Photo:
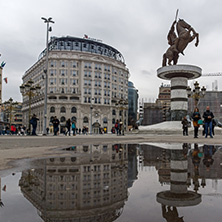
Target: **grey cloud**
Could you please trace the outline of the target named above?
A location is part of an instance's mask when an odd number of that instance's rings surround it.
[[[191,0],[183,1],[173,0],[169,1],[155,0],[134,0],[130,1],[124,0],[106,0],[106,5],[103,0],[65,0],[61,1],[55,0],[35,0],[31,1],[27,0],[10,0],[11,4],[2,1],[0,5],[2,9],[1,14],[2,18],[7,18],[1,26],[0,51],[1,54],[0,61],[5,60],[7,64],[4,70],[4,74],[10,78],[10,84],[4,85],[3,92],[3,100],[12,97],[20,98],[19,92],[18,88],[23,74],[37,59],[40,53],[45,47],[46,26],[40,18],[50,16],[55,20],[52,33],[49,35],[60,36],[64,36],[68,35],[82,37],[85,33],[92,37],[103,40],[103,42],[116,48],[123,54],[127,66],[131,73],[131,79],[138,89],[140,94],[149,97],[157,97],[160,80],[156,76],[156,70],[161,66],[163,53],[167,50],[168,46],[166,37],[170,27],[175,17],[176,9],[179,8],[179,17],[191,24],[200,35],[200,44],[197,49],[192,42],[185,51],[185,57],[180,56],[179,63],[192,64],[198,65],[206,72],[217,72],[221,71],[221,27],[222,15],[220,11],[222,4],[220,0],[209,1],[205,0]],[[219,90],[222,85],[219,83]],[[149,91],[144,89],[149,87]]]

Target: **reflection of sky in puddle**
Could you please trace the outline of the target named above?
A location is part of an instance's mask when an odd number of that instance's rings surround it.
[[[58,222],[67,221],[118,221],[122,222],[147,221],[169,221],[181,221],[174,218],[184,216],[182,221],[212,221],[217,222],[221,221],[222,187],[222,173],[221,169],[222,157],[222,153],[219,146],[211,147],[213,162],[208,168],[204,161],[204,156],[210,153],[209,148],[202,145],[198,147],[192,144],[191,149],[189,145],[182,151],[182,144],[178,144],[179,153],[174,153],[166,147],[156,144],[143,144],[141,145],[118,145],[114,146],[110,145],[88,146],[76,147],[75,154],[81,154],[74,157],[58,158],[34,161],[34,165],[39,167],[30,171],[25,171],[4,177],[1,180],[1,199],[4,205],[0,209],[0,221],[7,221],[11,222],[18,221],[28,222],[43,221],[40,216],[44,217],[48,216],[48,221],[57,221],[59,215],[61,220]],[[187,183],[191,185],[187,189],[194,192],[196,188],[201,195],[202,202],[194,206],[177,207],[178,216],[170,216],[175,219],[170,219],[164,214],[160,203],[157,202],[157,193],[171,189],[170,180],[170,174],[173,158],[186,160],[186,153],[188,153],[188,176]],[[6,184],[6,192],[2,189]],[[21,189],[18,185],[20,180]],[[45,177],[48,182],[45,184]],[[74,184],[71,179],[74,174],[73,180]],[[30,181],[34,184],[30,186]],[[28,180],[29,186],[26,185]],[[59,202],[63,202],[62,206]]]

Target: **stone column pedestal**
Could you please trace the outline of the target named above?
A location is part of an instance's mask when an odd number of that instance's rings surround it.
[[[197,67],[198,66],[186,65],[175,65],[171,66],[168,66],[162,67],[157,70],[157,76],[162,79],[171,81],[171,121],[181,121],[184,116],[187,115],[188,106],[188,102],[187,91],[186,91],[188,83],[188,80],[194,79],[200,77],[202,72],[201,68]]]
[[[170,176],[170,190],[168,190],[157,193],[157,202],[161,203],[162,205],[169,206],[180,207],[189,206],[193,206],[199,204],[201,201],[201,195],[195,192],[191,191],[188,190],[187,181],[188,162],[187,157],[184,156],[184,153],[182,148],[175,150],[171,150],[171,154],[170,169],[171,167]]]

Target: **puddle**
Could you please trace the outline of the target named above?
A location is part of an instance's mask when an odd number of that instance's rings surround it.
[[[212,221],[217,222],[221,221],[222,187],[222,146],[190,144],[144,144],[128,144],[73,146],[65,149],[70,156],[26,161],[26,169],[21,172],[15,171],[7,176],[1,177],[0,206],[0,221],[44,222],[110,222],[114,221],[125,222],[167,221],[171,222],[178,221],[205,222]]]

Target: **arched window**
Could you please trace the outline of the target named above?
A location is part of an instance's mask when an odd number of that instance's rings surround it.
[[[106,116],[105,118],[104,116],[103,123],[108,123]]]
[[[77,122],[77,119],[74,115],[71,119],[71,121],[73,121]]]
[[[60,158],[61,163],[62,162],[66,161],[65,160],[64,156],[63,158]]]
[[[55,107],[51,106],[53,107],[50,107],[50,113],[55,113]]]
[[[62,113],[66,113],[66,109],[63,105],[63,107],[61,107],[60,112]]]
[[[116,110],[114,108],[112,111],[112,115],[116,115]]]
[[[66,119],[63,115],[60,120],[61,122],[65,122],[66,120]]]
[[[71,109],[71,113],[77,113],[77,111],[76,107],[72,107]]]
[[[112,124],[115,124],[115,118],[112,119]]]
[[[71,157],[71,161],[74,162],[76,161],[76,157]]]
[[[88,118],[86,117],[83,118],[83,123],[88,123]]]
[[[54,118],[54,116],[51,116],[50,118],[50,122],[52,122]]]

